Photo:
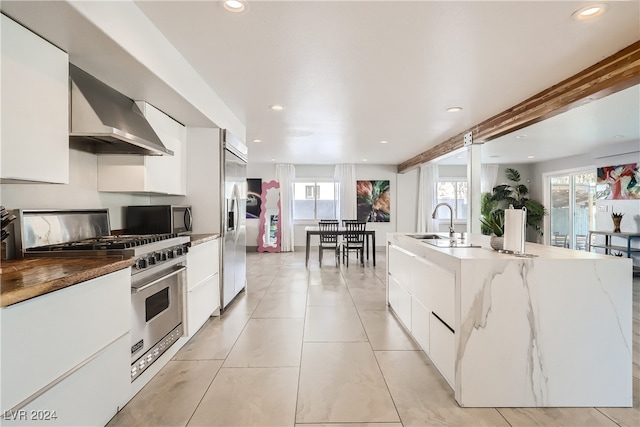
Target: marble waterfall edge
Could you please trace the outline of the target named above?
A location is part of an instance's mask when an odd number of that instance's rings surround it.
[[[528,259],[498,263],[464,262],[461,277],[460,322],[456,366],[456,398],[462,406],[495,407],[632,406],[632,313],[631,278],[619,263],[605,261]]]

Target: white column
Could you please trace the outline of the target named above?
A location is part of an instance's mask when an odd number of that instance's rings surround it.
[[[467,146],[467,170],[468,192],[467,232],[471,233],[481,233],[480,222],[481,188],[481,158],[482,144],[471,144]]]

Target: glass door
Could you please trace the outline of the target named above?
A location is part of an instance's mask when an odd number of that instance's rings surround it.
[[[589,229],[593,229],[595,212],[595,199],[596,171],[586,170],[569,173],[560,174],[548,177],[549,193],[550,200],[546,201],[549,208],[550,232],[549,243],[554,246],[583,250],[586,250],[586,241]]]

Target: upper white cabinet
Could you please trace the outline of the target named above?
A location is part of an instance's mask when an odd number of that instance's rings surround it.
[[[154,107],[144,102],[136,102],[155,131],[166,147],[174,152],[173,156],[104,155],[98,155],[98,191],[115,192],[152,193],[174,195],[186,195],[186,131],[184,126]]]
[[[69,112],[68,54],[5,16],[1,14],[1,121],[1,182],[24,181],[63,183],[69,183],[69,129],[68,116]]]

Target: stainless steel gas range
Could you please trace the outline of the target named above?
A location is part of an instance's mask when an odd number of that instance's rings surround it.
[[[183,298],[186,281],[186,255],[188,248],[189,237],[172,234],[110,236],[108,209],[94,210],[18,210],[17,252],[25,257],[102,257],[135,258],[131,279],[131,380],[134,380],[183,335]]]

